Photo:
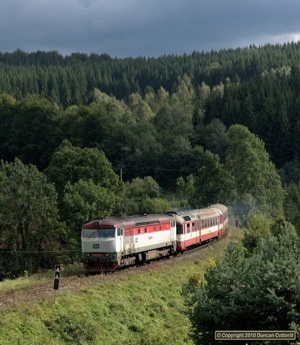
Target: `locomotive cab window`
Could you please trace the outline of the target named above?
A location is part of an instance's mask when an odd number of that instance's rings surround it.
[[[82,229],[82,237],[85,238],[96,238],[98,235],[98,230],[94,229]]]
[[[178,224],[177,227],[177,234],[183,234],[183,226]]]
[[[101,238],[106,239],[110,238],[114,238],[116,234],[116,230],[114,229],[99,229],[98,232],[98,237]]]

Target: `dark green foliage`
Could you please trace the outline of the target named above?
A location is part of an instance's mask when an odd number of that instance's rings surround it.
[[[234,193],[234,180],[233,178],[220,161],[219,156],[208,151],[204,151],[202,147],[196,147],[193,153],[194,169],[194,193],[189,195],[189,202],[196,207],[205,207],[214,203],[226,203]]]
[[[288,220],[294,223],[299,233],[299,217],[297,187],[299,182],[300,92],[299,43],[217,51],[180,56],[165,56],[158,58],[114,59],[107,55],[85,54],[76,53],[64,57],[56,52],[39,52],[29,54],[19,50],[12,53],[0,53],[0,158],[11,163],[17,156],[26,164],[34,164],[40,171],[44,171],[57,188],[61,219],[77,236],[80,225],[90,217],[97,217],[112,213],[161,212],[168,208],[169,200],[176,206],[191,206],[200,207],[219,202],[234,206],[233,213],[243,218],[252,210],[260,211],[276,219],[283,219],[285,211]],[[275,167],[279,169],[286,192],[284,210],[283,206],[284,195],[280,179]],[[139,185],[140,180],[145,185],[150,176],[155,183],[144,188]],[[255,234],[250,240],[249,248],[256,245]],[[127,184],[125,192],[117,175]],[[160,193],[152,193],[156,183]],[[177,184],[177,191],[171,191]]]
[[[55,152],[49,165],[45,172],[51,181],[55,183],[59,192],[62,193],[67,183],[76,184],[80,179],[87,180],[91,179],[95,184],[98,184],[105,188],[108,188],[115,192],[119,188],[120,184],[117,176],[112,169],[110,163],[103,152],[96,148],[86,148],[82,149],[74,146],[68,141],[64,141]]]
[[[72,234],[72,238],[76,240],[78,244],[80,243],[81,225],[93,219],[101,219],[111,214],[114,208],[116,196],[112,190],[102,187],[101,184],[94,183],[92,179],[84,180],[81,179],[73,184],[69,182],[65,185],[62,203],[62,214],[65,221]]]
[[[226,153],[226,166],[230,174],[234,177],[236,192],[234,203],[238,209],[240,203],[248,204],[249,210],[256,208],[262,212],[268,214],[272,217],[279,218],[283,216],[283,206],[284,194],[280,177],[277,172],[274,165],[271,161],[262,141],[250,132],[246,127],[237,124],[231,126],[227,132],[228,138],[228,147]],[[238,214],[243,217],[246,214]]]
[[[123,215],[130,214],[160,213],[163,213],[171,209],[171,205],[168,201],[161,198],[161,191],[159,185],[152,177],[148,176],[143,179],[139,178],[136,178],[131,181],[126,183],[124,193],[119,197],[117,201],[117,205],[115,211],[119,214]]]
[[[79,249],[81,225],[92,219],[104,217],[111,214],[115,206],[116,195],[122,190],[122,183],[112,169],[111,165],[102,151],[96,148],[86,148],[82,149],[74,146],[65,139],[55,152],[49,166],[45,172],[51,181],[55,183],[59,194],[60,215],[62,220],[65,221],[71,233],[71,238],[77,242],[77,246]]]
[[[56,52],[44,52],[26,53],[20,50],[10,53],[0,53],[0,78],[1,82],[0,93],[8,93],[19,100],[28,95],[37,94],[61,105],[65,108],[72,105],[86,105],[93,101],[95,88],[115,97],[130,100],[135,95],[140,97],[140,102],[128,102],[139,118],[156,112],[163,106],[159,102],[164,100],[162,90],[170,94],[176,94],[178,120],[184,128],[186,124],[180,117],[192,117],[195,129],[204,118],[206,125],[214,118],[218,118],[228,127],[235,123],[244,124],[264,141],[272,160],[277,166],[281,166],[287,161],[298,158],[299,128],[299,98],[300,76],[298,62],[300,43],[291,43],[282,45],[259,47],[251,46],[247,48],[206,53],[197,53],[181,56],[164,56],[159,58],[113,59],[106,54],[98,55],[94,54],[90,55],[75,53],[65,57]],[[204,145],[200,139],[196,144]],[[151,111],[146,110],[148,104]],[[184,131],[189,130],[189,125]]]
[[[274,222],[271,227],[271,231],[272,235],[278,238],[280,238],[281,235],[284,235],[291,236],[291,238],[295,238],[297,237],[297,233],[294,225],[288,221],[287,221],[283,219],[279,219]]]
[[[230,244],[226,250],[224,258],[209,268],[205,274],[205,281],[195,292],[189,300],[191,307],[191,319],[194,329],[193,333],[196,344],[214,344],[214,330],[280,330],[295,329],[299,323],[299,310],[300,304],[299,293],[300,283],[299,279],[300,267],[298,258],[300,253],[299,239],[294,232],[284,231],[276,237],[268,237],[261,240],[252,256],[248,256],[244,248],[234,243]]]
[[[222,162],[224,162],[225,158],[225,152],[227,147],[227,143],[226,128],[223,124],[219,119],[213,119],[207,126],[203,127],[200,133],[198,134],[203,138],[199,139],[203,144],[203,146],[213,153],[217,154]]]
[[[26,166],[19,159],[15,159],[13,163],[7,163],[1,162],[0,171],[0,188],[1,192],[0,199],[0,240],[5,251],[1,253],[0,262],[6,271],[14,275],[23,274],[25,270],[30,273],[34,272],[42,265],[46,266],[53,262],[55,258],[55,249],[61,249],[60,240],[66,237],[66,233],[63,224],[59,223],[58,209],[57,208],[55,187],[47,181],[46,176],[41,173],[32,165]],[[49,249],[52,254],[44,255]]]
[[[0,138],[1,143],[0,150],[1,159],[12,161],[17,155],[25,164],[31,163],[42,169],[46,168],[57,144],[56,139],[56,129],[57,125],[56,120],[58,112],[57,108],[47,100],[36,97],[28,97],[17,103],[13,98],[2,95],[0,102],[0,119],[1,123]]]
[[[294,225],[296,229],[298,234],[300,234],[300,219],[299,215],[300,211],[300,184],[298,183],[290,183],[286,188],[285,202],[284,207],[285,205],[285,209],[286,219],[289,221]]]
[[[200,145],[218,155],[223,164],[225,157],[225,128],[237,123],[245,125],[264,142],[273,163],[280,168],[285,162],[298,158],[299,118],[298,98],[300,83],[298,60],[299,42],[283,45],[247,48],[207,53],[197,53],[181,56],[166,56],[156,59],[113,59],[106,54],[99,55],[93,54],[89,55],[76,53],[65,57],[56,52],[39,52],[29,54],[22,51],[0,54],[0,68],[1,92],[13,95],[21,104],[7,104],[0,113],[3,125],[0,134],[2,144],[0,148],[1,157],[10,161],[17,155],[26,163],[35,163],[41,170],[46,167],[54,151],[62,140],[67,139],[75,146],[101,148],[117,170],[122,165],[125,180],[151,175],[165,188],[170,188],[179,176],[186,177],[193,172],[187,166],[193,146]],[[24,100],[24,96],[38,94],[53,101],[49,104],[31,99]],[[58,110],[55,102],[67,110]]]
[[[249,252],[253,252],[260,240],[269,236],[271,236],[271,229],[272,221],[268,217],[261,213],[252,213],[246,218],[248,218],[244,227],[245,235],[243,239],[243,245]]]

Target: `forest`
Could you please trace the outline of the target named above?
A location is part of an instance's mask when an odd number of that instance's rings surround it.
[[[194,53],[180,56],[171,55],[154,58],[113,58],[108,55],[74,53],[64,57],[56,51],[27,53],[20,50],[10,53],[0,53],[0,266],[8,277],[34,273],[42,268],[52,267],[55,262],[69,263],[80,260],[80,233],[82,224],[93,219],[112,215],[126,215],[138,213],[164,212],[175,207],[203,207],[219,202],[228,205],[233,216],[238,216],[246,227],[245,248],[250,255],[259,244],[259,239],[274,236],[272,224],[286,224],[295,230],[295,237],[300,234],[300,68],[299,60],[300,43],[290,43],[282,45],[250,46],[246,48]]]

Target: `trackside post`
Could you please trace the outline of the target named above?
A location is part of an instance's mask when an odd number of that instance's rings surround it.
[[[55,291],[54,303],[56,303],[56,294],[59,287],[59,283],[60,275],[61,265],[55,265],[54,279],[54,283],[53,288]]]
[[[54,283],[53,288],[54,290],[58,290],[59,286],[60,273],[61,267],[60,265],[55,265],[54,279]]]

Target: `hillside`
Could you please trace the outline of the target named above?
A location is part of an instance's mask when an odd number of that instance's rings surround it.
[[[189,279],[196,279],[200,282],[204,271],[224,250],[230,241],[241,241],[242,232],[233,228],[228,232],[226,237],[221,239],[210,246],[191,255],[186,255],[167,261],[163,261],[148,265],[137,270],[127,270],[111,275],[103,275],[86,278],[86,286],[74,279],[74,288],[65,286],[63,274],[56,299],[50,283],[49,290],[51,296],[45,297],[41,296],[38,300],[19,300],[19,304],[12,307],[1,309],[0,332],[0,344],[12,344],[16,342],[21,345],[30,344],[107,344],[162,344],[192,344],[189,333],[191,327],[182,293],[184,285],[188,285]],[[1,295],[3,294],[0,283]]]

